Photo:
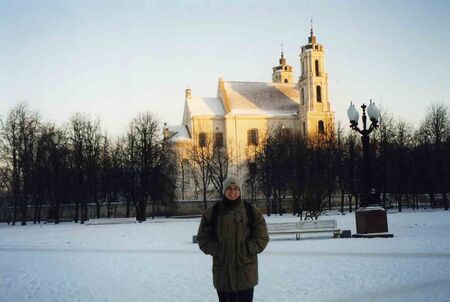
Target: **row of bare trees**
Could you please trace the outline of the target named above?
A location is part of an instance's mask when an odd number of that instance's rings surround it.
[[[13,225],[19,220],[23,226],[28,221],[40,222],[43,208],[48,211],[45,216],[56,223],[60,221],[61,208],[62,204],[70,204],[74,206],[73,221],[83,223],[92,216],[100,218],[102,206],[106,206],[108,218],[111,214],[111,205],[116,202],[126,202],[126,216],[130,217],[132,207],[139,221],[145,220],[148,203],[155,207],[156,203],[163,203],[174,198],[177,169],[175,152],[167,139],[163,137],[158,121],[149,113],[140,114],[130,122],[126,136],[112,139],[101,129],[100,122],[82,114],[74,114],[66,126],[60,127],[42,121],[38,114],[27,109],[26,105],[20,105],[10,110],[4,120],[0,120],[0,206],[8,212],[8,219]],[[95,214],[89,214],[89,205],[95,205]],[[33,218],[28,213],[30,208],[33,208]]]
[[[249,147],[247,151],[247,163],[248,173],[245,181],[252,200],[262,193],[267,201],[267,214],[278,213],[282,215],[285,211],[283,207],[283,201],[288,197],[292,202],[293,213],[305,214],[305,218],[317,218],[325,207],[325,199],[331,196],[335,188],[336,168],[333,156],[333,145],[335,141],[331,135],[312,136],[306,137],[297,132],[291,133],[279,126],[263,139],[261,144]]]
[[[387,114],[383,114],[381,122],[383,126],[376,134],[373,146],[373,151],[376,155],[376,184],[382,194],[382,204],[386,206],[388,193],[393,194],[401,212],[402,204],[408,205],[418,201],[418,194],[428,194],[431,206],[448,208],[448,193],[450,189],[450,113],[448,107],[442,104],[433,104],[429,108],[423,121],[417,130],[403,121],[396,121]],[[439,202],[435,199],[437,195],[441,196]]]
[[[343,213],[346,200],[350,212],[357,207],[361,187],[362,157],[361,141],[359,135],[350,130],[345,131],[339,123],[332,135],[322,135],[305,137],[297,133],[286,132],[281,126],[270,132],[260,145],[249,147],[247,159],[247,171],[246,184],[252,200],[262,193],[267,201],[267,213],[283,213],[283,200],[289,198],[292,202],[293,211],[308,218],[317,218],[323,210],[332,206],[331,197],[337,193],[341,196],[340,209]],[[402,204],[415,209],[418,205],[419,195],[428,194],[432,207],[443,207],[448,210],[448,199],[447,194],[450,190],[450,118],[448,108],[443,105],[432,105],[419,128],[415,129],[403,121],[396,121],[386,113],[382,114],[380,127],[371,138],[371,158],[374,186],[380,192],[383,207],[394,206],[392,202],[402,211]],[[435,200],[439,194],[440,204]]]
[[[215,191],[215,197],[222,197],[222,184],[232,166],[232,151],[224,147],[222,139],[206,134],[191,145],[182,147],[184,154],[177,154],[170,142],[170,136],[163,136],[158,122],[150,113],[140,114],[131,121],[125,136],[112,139],[101,129],[100,122],[81,114],[73,115],[67,125],[60,127],[42,121],[38,114],[29,110],[21,104],[8,113],[4,120],[0,120],[0,208],[8,212],[9,219],[14,225],[17,220],[24,224],[29,220],[39,222],[45,208],[47,218],[59,223],[62,205],[73,205],[73,221],[82,223],[91,217],[100,217],[103,208],[110,217],[113,203],[126,203],[126,218],[134,213],[139,221],[144,221],[149,204],[154,215],[156,206],[167,206],[167,201],[184,198],[185,180],[192,179],[197,191],[202,193],[203,205],[207,208],[208,192]],[[279,127],[274,129],[257,144],[248,146],[245,184],[251,200],[265,196],[268,213],[284,213],[283,200],[290,199],[295,213],[303,214],[309,218],[317,218],[323,210],[332,206],[331,197],[337,193],[341,196],[340,208],[343,213],[345,203],[350,211],[357,207],[361,183],[362,152],[359,135],[338,125],[331,135],[306,137]],[[396,121],[385,112],[382,116],[379,129],[371,136],[371,148],[374,186],[381,194],[383,207],[398,205],[400,211],[403,205],[417,207],[419,195],[428,194],[432,207],[442,206],[448,209],[448,194],[450,185],[450,120],[448,108],[443,105],[432,105],[420,126],[416,129],[402,121]],[[175,196],[178,173],[181,173],[181,196]],[[94,213],[90,213],[92,205],[96,205]]]
[[[179,158],[184,158],[187,162],[183,169],[188,170],[184,172],[183,177],[192,178],[195,186],[195,190],[202,192],[203,208],[207,209],[208,191],[214,191],[216,196],[217,196],[221,199],[223,196],[223,183],[227,176],[231,168],[232,162],[232,152],[224,147],[224,145],[221,136],[219,141],[210,133],[204,133],[204,137],[198,141],[194,141],[191,145],[183,147],[184,156],[179,153]],[[210,190],[212,186],[214,189]]]

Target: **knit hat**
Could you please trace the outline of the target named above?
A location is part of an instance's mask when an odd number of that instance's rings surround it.
[[[228,175],[226,179],[224,180],[223,185],[223,192],[224,194],[226,190],[229,186],[234,185],[240,188],[241,184],[240,185],[240,181],[238,177],[234,175]]]

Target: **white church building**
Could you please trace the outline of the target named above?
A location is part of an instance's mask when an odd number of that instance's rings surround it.
[[[180,151],[181,163],[188,162],[186,150],[196,145],[204,145],[208,142],[225,149],[231,155],[234,168],[233,172],[243,177],[246,171],[240,168],[248,157],[248,148],[260,144],[262,139],[270,130],[280,126],[286,131],[298,131],[304,135],[310,135],[323,134],[333,130],[334,120],[334,114],[331,110],[328,89],[328,77],[325,66],[324,47],[318,43],[312,29],[307,44],[301,47],[299,61],[301,72],[296,82],[293,67],[287,64],[282,51],[278,66],[272,67],[272,82],[251,82],[229,81],[219,77],[216,97],[206,97],[196,96],[191,89],[186,89],[183,119],[180,126],[165,126],[164,131],[172,140]],[[179,198],[196,198],[185,189]],[[183,188],[191,188],[193,184],[188,182]]]

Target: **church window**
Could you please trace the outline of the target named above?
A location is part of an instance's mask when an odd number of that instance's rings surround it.
[[[304,88],[302,88],[301,91],[301,104],[304,105],[305,103]]]
[[[325,130],[324,123],[321,119],[318,123],[318,133],[321,134],[325,134]]]
[[[319,76],[320,75],[319,70],[319,61],[317,60],[315,60],[315,70],[316,76]]]
[[[316,86],[316,94],[317,102],[322,102],[321,91],[321,86],[317,85],[319,86]]]
[[[188,170],[189,166],[189,160],[185,158],[183,158],[182,161],[181,168],[183,173]]]
[[[248,145],[252,145],[257,146],[258,144],[258,129],[249,129],[247,133],[247,143]]]
[[[214,139],[214,146],[219,148],[223,147],[223,133],[221,132],[215,132]]]
[[[199,146],[202,147],[206,147],[206,134],[205,132],[201,132],[200,134],[199,132]]]

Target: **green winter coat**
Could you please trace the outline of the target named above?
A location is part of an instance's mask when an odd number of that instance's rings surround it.
[[[251,232],[247,222],[247,215],[245,211],[245,207],[242,201],[237,201],[239,204],[234,209],[230,209],[221,202],[219,213],[217,218],[216,237],[213,233],[212,219],[212,207],[208,208],[203,215],[198,231],[197,238],[200,249],[206,254],[213,256],[213,280],[214,286],[217,290],[230,292],[252,288],[258,283],[258,265],[257,254],[262,252],[265,248],[269,240],[266,224],[263,216],[259,210],[255,206],[251,206],[253,210],[254,224]]]

